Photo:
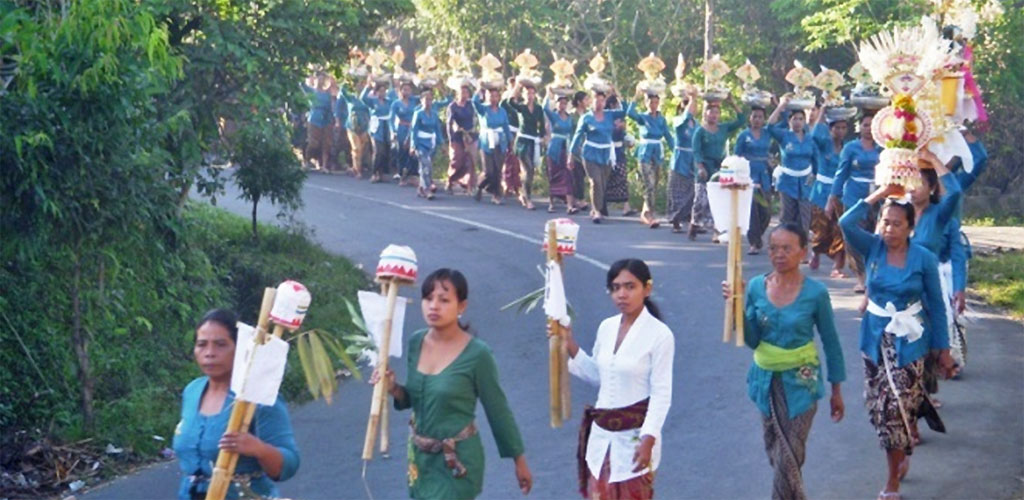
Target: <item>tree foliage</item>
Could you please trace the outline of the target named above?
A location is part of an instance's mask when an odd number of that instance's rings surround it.
[[[234,178],[241,192],[241,196],[252,204],[251,224],[253,237],[258,239],[257,209],[259,202],[265,199],[284,209],[295,209],[301,202],[301,188],[306,175],[287,140],[288,130],[286,122],[279,116],[266,119],[247,122],[238,133],[237,141],[245,147],[237,148],[233,158],[238,167],[235,171]]]

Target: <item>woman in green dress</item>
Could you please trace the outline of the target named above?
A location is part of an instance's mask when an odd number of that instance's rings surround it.
[[[482,492],[484,465],[483,445],[474,422],[477,399],[481,401],[502,458],[514,458],[516,479],[524,495],[531,490],[532,477],[526,461],[521,436],[498,379],[497,367],[491,350],[484,342],[468,333],[458,319],[468,306],[468,284],[460,271],[442,268],[433,272],[424,280],[421,290],[423,316],[429,328],[415,333],[408,341],[407,380],[405,386],[394,383],[394,372],[388,370],[384,378],[397,410],[412,409],[408,473],[410,497],[417,499],[473,499]],[[375,372],[371,384],[378,379]]]

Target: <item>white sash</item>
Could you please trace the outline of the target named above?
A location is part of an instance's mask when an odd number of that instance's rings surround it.
[[[914,342],[920,339],[923,334],[924,328],[922,322],[915,316],[923,310],[921,302],[916,302],[902,310],[897,310],[892,302],[888,302],[884,308],[869,299],[867,311],[876,316],[890,319],[884,330],[898,337],[905,337],[910,342]]]
[[[615,150],[614,143],[599,144],[587,140],[583,143],[585,147],[588,146],[600,149],[605,149],[609,150],[610,165],[614,166],[616,163],[616,154]]]

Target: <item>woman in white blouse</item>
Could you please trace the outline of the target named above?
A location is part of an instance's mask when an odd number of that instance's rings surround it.
[[[599,388],[596,406],[585,408],[578,452],[580,491],[586,499],[648,499],[653,497],[653,480],[661,455],[661,430],[671,403],[674,338],[669,328],[660,321],[660,312],[650,299],[653,283],[648,266],[639,259],[624,259],[612,264],[607,276],[607,289],[620,314],[603,320],[598,330],[591,355],[580,349],[569,330],[567,337],[570,357],[569,372]]]

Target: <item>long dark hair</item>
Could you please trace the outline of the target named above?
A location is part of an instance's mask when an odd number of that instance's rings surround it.
[[[929,189],[929,204],[937,204],[941,202],[941,195],[939,189],[939,180],[937,172],[931,168],[922,168],[920,170],[921,174]]]
[[[639,259],[629,258],[616,261],[612,264],[608,271],[606,281],[606,288],[610,291],[612,287],[612,283],[617,276],[624,270],[628,271],[632,274],[645,286],[652,281],[652,277],[649,268],[645,262]],[[652,316],[661,320],[660,310],[650,297],[644,298],[644,304]]]
[[[425,279],[421,287],[421,299],[426,299],[435,289],[439,285],[444,286],[443,283],[448,282],[454,287],[456,296],[459,302],[465,302],[468,298],[468,282],[463,274],[459,271],[455,269],[445,268],[440,268],[430,273]],[[468,331],[470,326],[468,323],[463,323],[460,318],[458,322],[459,327],[463,330]]]
[[[197,337],[198,329],[207,323],[214,323],[223,327],[228,331],[233,342],[237,342],[237,335],[238,333],[237,324],[239,320],[237,314],[232,310],[221,308],[211,310],[204,314],[200,321],[196,324],[194,338]]]

